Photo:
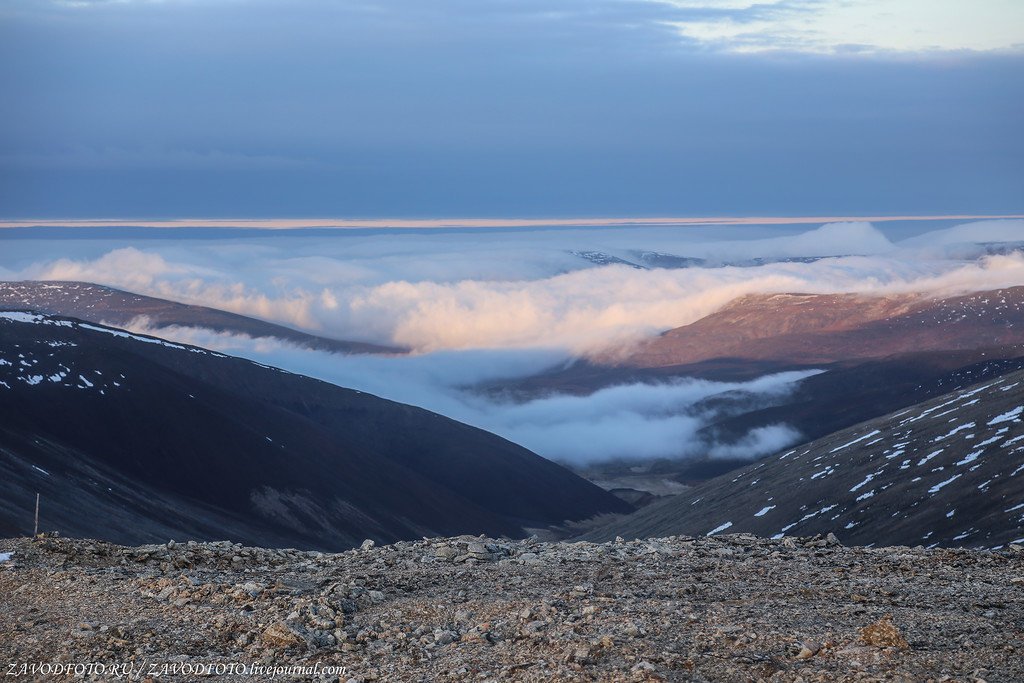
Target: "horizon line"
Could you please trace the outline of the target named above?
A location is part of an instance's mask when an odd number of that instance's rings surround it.
[[[1024,214],[945,214],[939,215],[820,216],[644,217],[542,218],[235,218],[123,219],[0,219],[0,229],[62,227],[75,228],[122,227],[157,228],[241,228],[273,230],[313,228],[357,229],[364,228],[464,228],[521,227],[581,227],[678,226],[789,225],[814,223],[955,220],[991,220],[1024,219]]]

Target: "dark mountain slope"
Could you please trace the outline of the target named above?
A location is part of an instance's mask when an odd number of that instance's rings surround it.
[[[995,547],[1024,540],[1024,371],[1017,371],[850,428],[704,483],[683,494],[655,504],[585,535],[589,539],[680,534],[701,535],[721,532],[803,536],[831,532],[847,544]]]
[[[696,405],[696,410],[715,410],[719,412],[697,433],[702,443],[735,443],[756,428],[784,424],[797,429],[804,441],[811,441],[848,427],[965,387],[1024,368],[1024,357],[1003,358],[1006,348],[969,351],[902,354],[885,359],[864,361],[847,366],[836,364],[823,373],[802,380],[791,394],[778,405],[759,406],[736,397],[715,396]],[[635,474],[636,460],[595,464],[580,473],[593,481],[617,483],[642,489],[650,479],[671,481],[693,485],[747,465],[751,459],[693,455],[683,459],[675,458],[643,463],[643,474]]]
[[[783,422],[795,428],[808,440],[819,438],[852,425],[944,394],[955,388],[970,385],[987,378],[993,378],[1024,367],[1024,348],[989,347],[968,351],[932,351],[898,354],[890,357],[846,364],[838,363],[825,368],[829,371],[804,379],[782,404],[733,414],[724,414],[705,429],[707,438],[732,441],[755,428]]]
[[[432,413],[235,358],[91,324],[25,313],[0,313],[0,469],[5,470],[0,520],[24,531],[30,524],[30,500],[38,489],[44,494],[44,519],[65,533],[135,541],[196,537],[326,548],[347,547],[367,537],[389,540],[441,533],[523,534],[523,526],[543,526],[625,507],[619,500],[560,467],[498,437]],[[111,527],[110,519],[123,520],[123,528]]]
[[[157,329],[175,326],[196,327],[257,338],[266,337],[275,338],[313,349],[341,353],[403,353],[404,349],[366,343],[333,339],[306,333],[273,323],[209,307],[185,304],[159,298],[135,294],[93,283],[54,281],[0,281],[0,308],[28,310],[122,327],[139,318],[145,318],[150,328]]]

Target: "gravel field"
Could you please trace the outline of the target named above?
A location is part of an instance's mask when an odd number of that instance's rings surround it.
[[[133,547],[51,537],[0,540],[0,626],[0,663],[8,680],[69,680],[494,681],[1024,681],[1024,548],[1015,545],[997,552],[947,549],[842,547],[833,537],[764,539],[745,534],[698,538],[678,537],[597,544],[499,540],[471,537],[428,539],[332,554],[244,547],[227,543],[186,543]],[[78,665],[69,675],[54,667]]]

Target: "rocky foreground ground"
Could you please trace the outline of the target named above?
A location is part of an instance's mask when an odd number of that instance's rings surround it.
[[[1024,547],[1014,546],[997,552],[911,548],[845,548],[831,538],[769,540],[735,535],[707,538],[673,538],[600,544],[500,541],[471,537],[425,540],[335,554],[250,548],[224,543],[185,543],[135,547],[49,537],[0,541],[0,606],[0,663],[8,680],[84,680],[543,681],[1024,681]]]

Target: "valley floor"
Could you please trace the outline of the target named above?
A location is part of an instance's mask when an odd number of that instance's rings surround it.
[[[765,540],[745,535],[592,544],[494,540],[471,537],[425,540],[331,554],[249,548],[223,543],[123,547],[95,541],[54,538],[0,540],[0,580],[0,664],[23,680],[72,680],[38,664],[106,665],[108,671],[77,676],[85,680],[272,680],[327,681],[978,681],[1024,681],[1024,547],[1014,546],[999,552],[916,548],[845,548],[831,538]]]

